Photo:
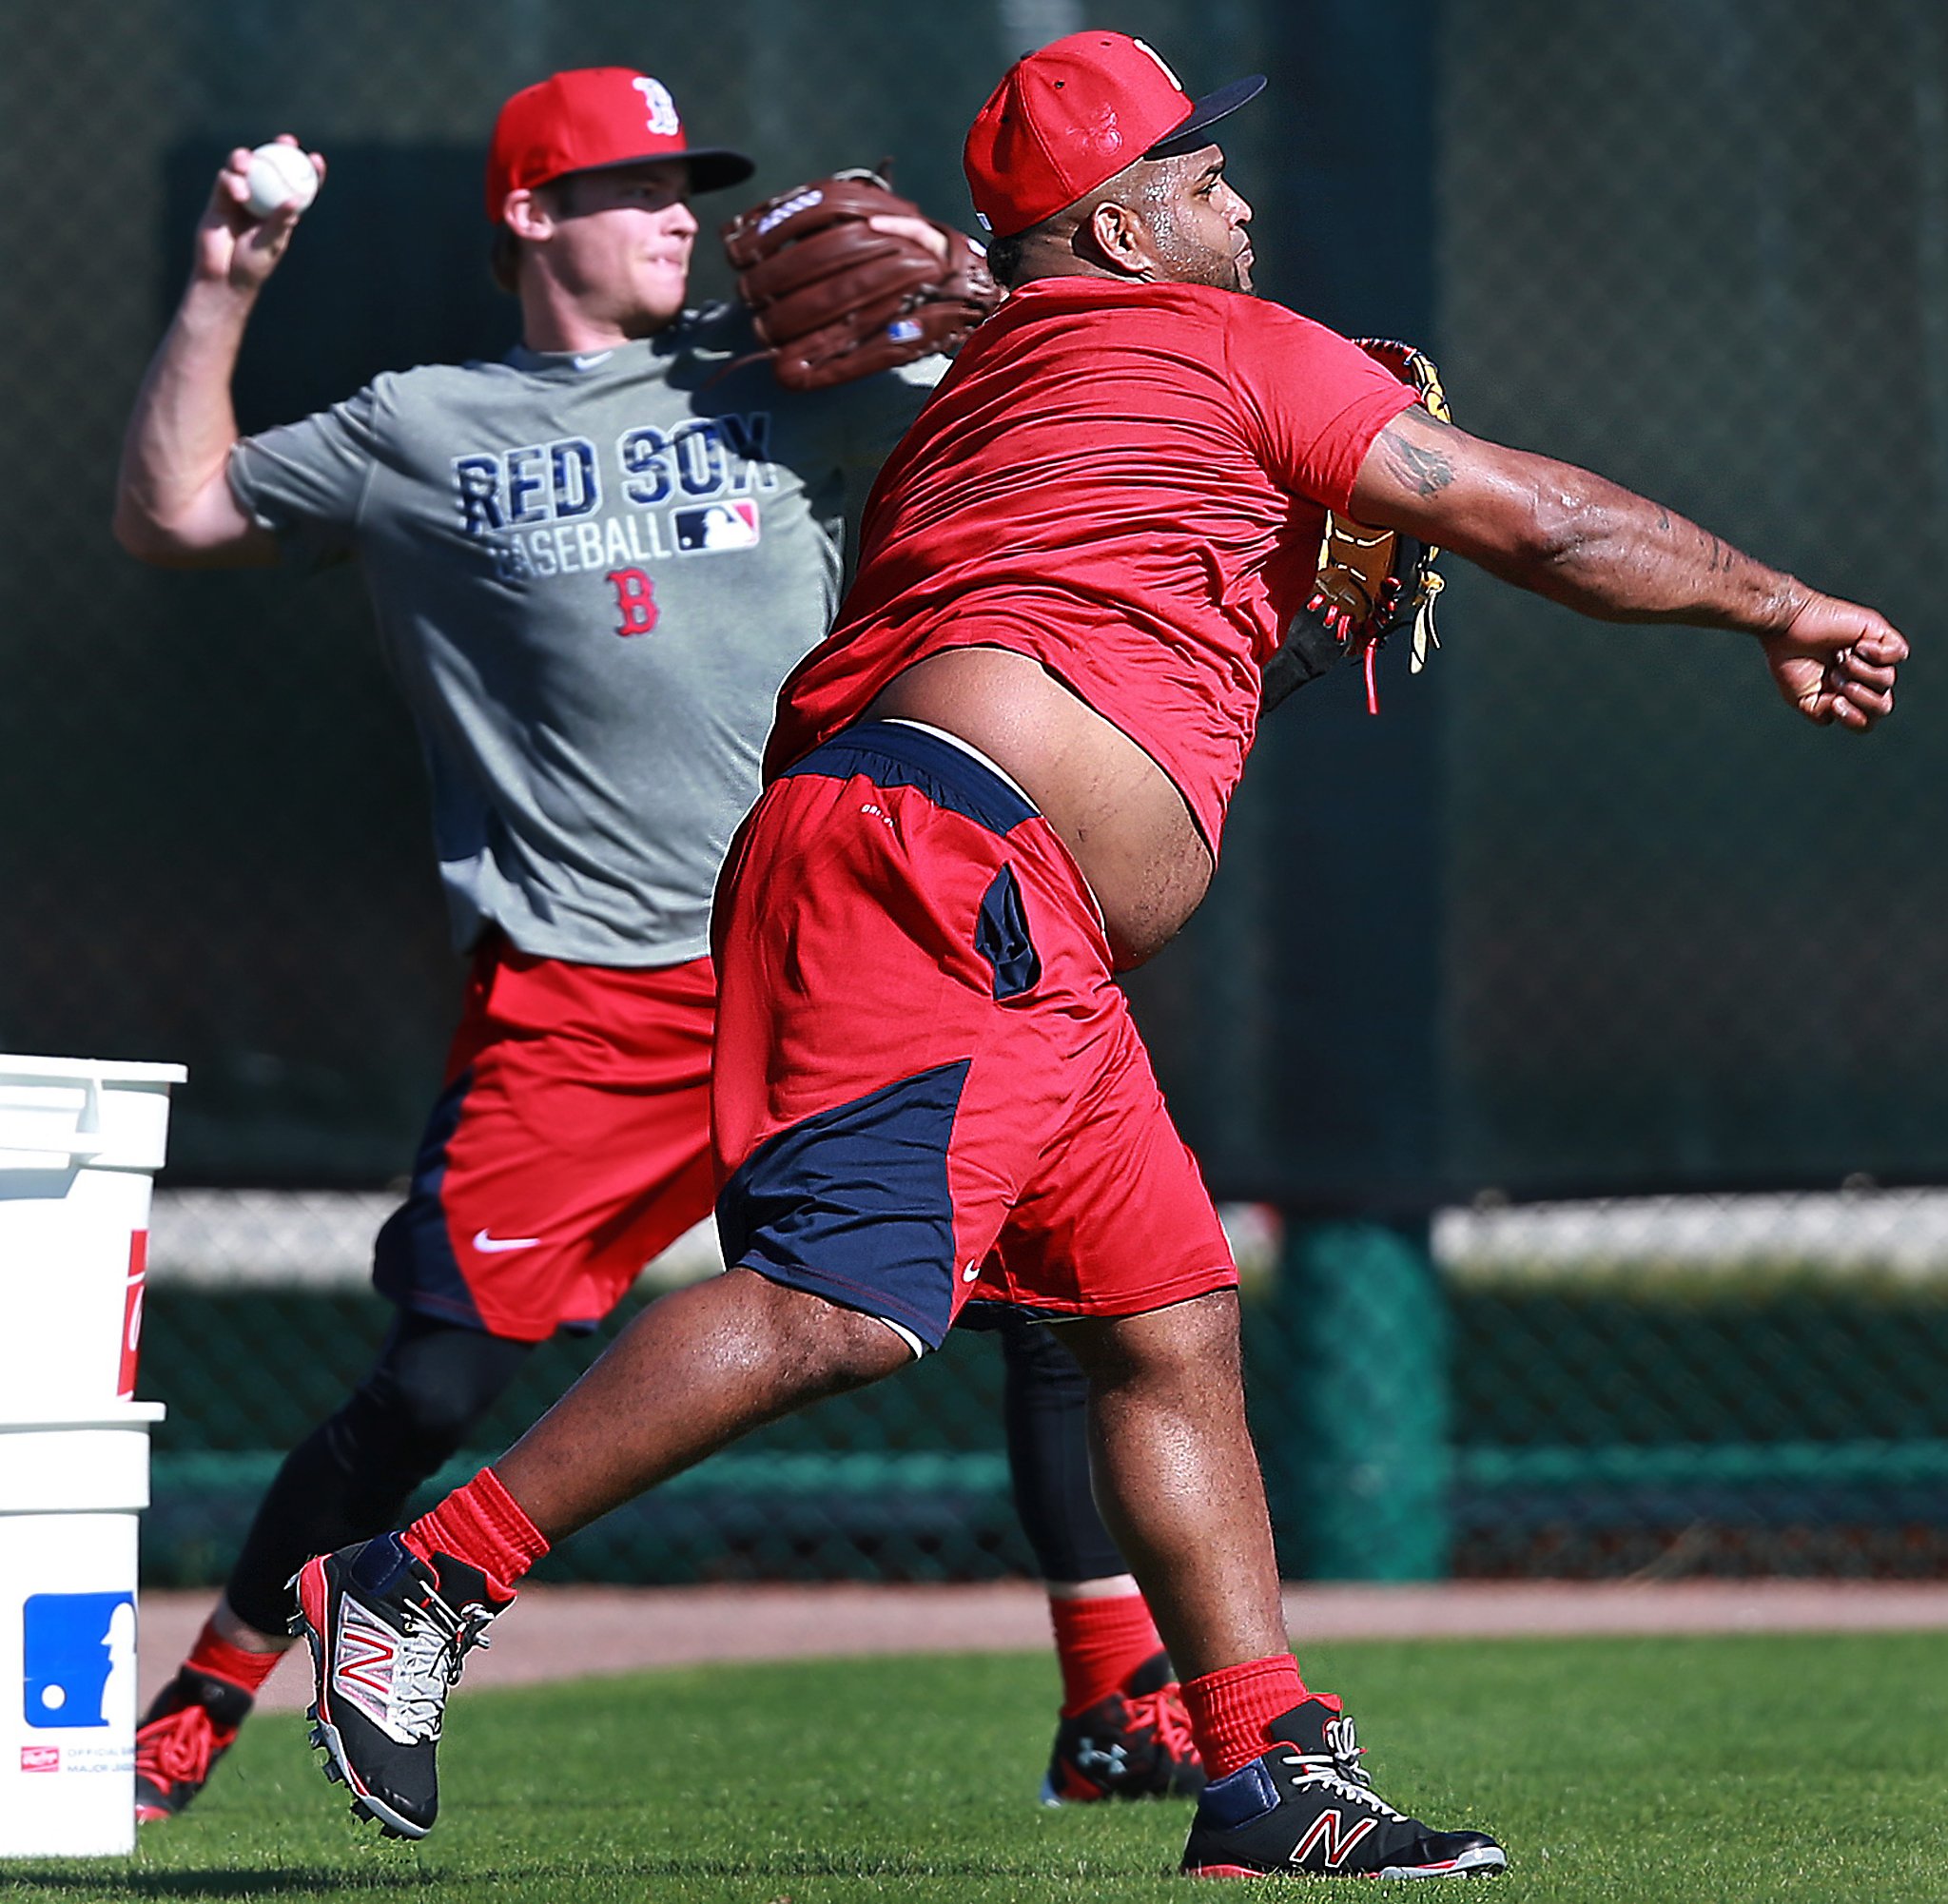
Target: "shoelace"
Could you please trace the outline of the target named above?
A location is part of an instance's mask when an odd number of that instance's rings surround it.
[[[1175,1684],[1145,1695],[1124,1696],[1133,1731],[1147,1730],[1153,1733],[1163,1751],[1175,1761],[1196,1757],[1195,1741],[1187,1710]]]
[[[496,1614],[477,1603],[458,1613],[430,1586],[422,1601],[408,1603],[404,1610],[400,1650],[392,1683],[392,1716],[400,1728],[417,1740],[438,1739],[446,1692],[460,1678],[464,1655],[477,1646],[484,1649],[491,1645],[483,1631]]]
[[[1391,1818],[1403,1819],[1407,1817],[1389,1804],[1373,1790],[1370,1780],[1353,1758],[1329,1754],[1311,1755],[1295,1753],[1280,1756],[1280,1762],[1295,1770],[1295,1785],[1322,1786],[1373,1808]]]
[[[1372,1779],[1358,1762],[1365,1755],[1365,1748],[1357,1744],[1352,1720],[1343,1719],[1326,1729],[1327,1756],[1342,1776],[1368,1789],[1372,1789]]]
[[[135,1770],[162,1787],[181,1782],[199,1783],[206,1778],[212,1759],[235,1737],[220,1738],[208,1712],[202,1704],[192,1703],[142,1728],[136,1740]]]

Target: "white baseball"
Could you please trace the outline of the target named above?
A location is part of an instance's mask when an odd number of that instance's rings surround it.
[[[264,218],[294,203],[300,210],[309,205],[318,189],[318,175],[308,157],[297,146],[272,142],[254,148],[246,174],[247,208],[254,217]]]

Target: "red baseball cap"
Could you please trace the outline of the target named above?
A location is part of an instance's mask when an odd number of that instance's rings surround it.
[[[573,172],[660,160],[681,160],[688,164],[692,191],[709,191],[742,183],[755,172],[752,160],[727,148],[688,146],[672,96],[661,82],[628,68],[567,69],[516,93],[502,107],[494,129],[486,171],[486,203],[489,219],[498,224],[510,191],[536,186]]]
[[[1074,203],[1140,158],[1161,158],[1211,143],[1198,134],[1256,95],[1267,83],[1261,74],[1238,80],[1195,102],[1161,58],[1142,40],[1104,29],[1068,35],[1024,56],[1006,73],[973,123],[964,146],[964,164],[978,218],[998,238],[1023,231]]]

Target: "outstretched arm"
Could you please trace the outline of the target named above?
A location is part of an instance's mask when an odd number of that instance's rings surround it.
[[[228,155],[197,228],[192,271],[179,307],[141,385],[127,430],[117,483],[113,528],[121,546],[146,562],[170,567],[266,565],[276,559],[276,539],[241,510],[226,481],[229,454],[239,438],[230,388],[244,333],[259,293],[284,252],[302,211],[290,205],[260,220],[246,207],[249,151],[241,147]],[[311,161],[321,178],[324,161],[312,153]]]
[[[1896,666],[1909,653],[1905,638],[1872,609],[1825,595],[1757,561],[1684,517],[1584,469],[1475,438],[1414,406],[1391,422],[1370,448],[1354,488],[1352,513],[1362,521],[1401,530],[1458,553],[1500,578],[1601,620],[1668,621],[1749,632],[1758,638],[1780,692],[1808,720],[1863,730],[1892,709]]]

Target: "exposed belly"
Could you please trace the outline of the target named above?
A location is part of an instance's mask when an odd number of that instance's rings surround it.
[[[1120,970],[1140,964],[1174,936],[1202,899],[1213,871],[1212,858],[1177,787],[1148,754],[1030,658],[1002,649],[974,647],[934,653],[904,671],[867,709],[867,718],[904,717],[935,726],[978,748],[1020,784],[1073,854],[1103,915],[1113,957]]]

